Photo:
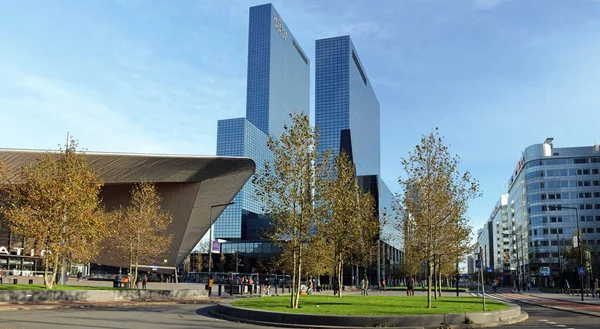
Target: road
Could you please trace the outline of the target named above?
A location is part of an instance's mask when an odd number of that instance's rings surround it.
[[[559,329],[596,329],[600,327],[600,318],[595,316],[576,314],[566,311],[561,311],[533,305],[521,304],[522,310],[529,314],[529,319],[523,323],[507,326],[503,326],[503,328],[513,328],[544,329],[548,328]]]
[[[258,329],[271,329],[275,327],[263,327],[226,321],[214,317],[207,312],[216,306],[212,305],[190,304],[170,304],[170,305],[130,307],[65,309],[24,311],[6,311],[0,312],[0,329],[29,329],[46,328],[50,329],[67,328],[88,328],[93,329],[130,328],[134,329],[185,328],[239,329],[243,328]]]
[[[538,294],[520,294],[505,292],[506,293],[490,294],[491,297],[518,304],[520,305],[523,311],[528,313],[529,317],[525,322],[518,324],[503,326],[503,328],[537,328],[544,329],[548,328],[559,329],[593,329],[600,328],[600,319],[599,315],[600,305],[575,303],[562,295]],[[597,316],[576,313],[565,310],[556,309],[556,308],[569,309],[587,312],[595,313]],[[594,300],[590,302],[596,303]],[[558,299],[563,298],[563,300]]]

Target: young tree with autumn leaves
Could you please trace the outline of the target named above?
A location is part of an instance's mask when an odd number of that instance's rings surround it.
[[[465,228],[466,223],[465,219],[469,201],[480,196],[479,184],[468,171],[461,174],[458,168],[459,162],[459,157],[451,154],[437,130],[421,138],[421,143],[415,147],[413,151],[409,153],[409,157],[402,160],[402,165],[406,174],[404,178],[399,178],[399,182],[403,188],[402,203],[406,212],[404,229],[413,228],[405,242],[405,247],[409,249],[413,261],[420,263],[425,262],[427,269],[427,307],[431,309],[431,286],[434,270],[434,265],[447,247],[463,243],[462,239],[458,239],[452,234]],[[455,260],[457,255],[448,255],[448,258]]]
[[[290,308],[297,308],[300,294],[300,277],[303,272],[303,267],[309,243],[315,234],[316,220],[319,216],[320,206],[318,202],[319,194],[322,189],[319,185],[328,166],[327,161],[319,161],[317,131],[310,126],[307,114],[291,114],[292,126],[284,126],[284,132],[279,139],[269,137],[268,146],[274,156],[272,163],[266,161],[264,169],[254,177],[253,183],[257,185],[257,198],[265,203],[265,211],[272,219],[272,230],[270,234],[271,239],[274,243],[290,253],[292,264],[292,274],[293,290],[290,297]]]
[[[47,251],[43,254],[44,274],[44,282],[48,290],[52,288],[60,264],[64,265],[66,260],[76,262],[88,262],[96,256],[103,238],[109,234],[109,223],[105,218],[99,195],[102,184],[98,177],[89,167],[84,153],[76,151],[76,141],[71,141],[64,152],[51,152],[40,154],[36,162],[24,166],[16,172],[15,182],[8,183],[10,202],[4,209],[4,216],[14,234],[23,236],[30,246]]]
[[[141,262],[151,262],[167,250],[171,243],[172,235],[167,233],[167,227],[172,221],[172,216],[161,208],[161,198],[154,183],[141,183],[133,186],[131,193],[131,199],[128,206],[115,211],[115,217],[118,218],[118,230],[112,237],[110,241],[110,247],[113,251],[127,256],[129,267],[129,273],[132,274],[131,285],[134,286],[138,278],[138,268]]]
[[[334,158],[332,171],[327,179],[323,182],[324,190],[319,201],[326,211],[322,213],[324,215],[318,226],[318,233],[324,236],[334,256],[335,272],[338,284],[342,284],[344,264],[348,264],[356,253],[356,259],[364,261],[372,259],[370,252],[378,237],[379,227],[379,221],[373,217],[376,213],[374,203],[370,194],[366,192],[359,186],[354,165],[344,151]],[[356,249],[357,241],[364,249]],[[338,297],[342,297],[342,290],[338,289]]]

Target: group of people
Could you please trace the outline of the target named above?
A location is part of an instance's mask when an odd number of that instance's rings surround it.
[[[123,277],[122,278],[119,274],[115,275],[114,281],[118,283],[120,287],[125,287],[129,286],[126,284],[130,284],[132,280],[132,279],[129,274]],[[135,281],[135,288],[139,290],[139,285],[141,281],[142,286],[142,289],[147,289],[148,276],[145,274],[140,278],[142,279],[138,278]]]

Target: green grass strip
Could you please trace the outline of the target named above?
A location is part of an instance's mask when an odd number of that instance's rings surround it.
[[[290,296],[277,296],[254,298],[246,298],[233,301],[231,304],[235,306],[266,311],[271,311],[293,313],[339,315],[380,315],[384,316],[395,315],[438,314],[482,312],[482,299],[475,297],[441,297],[436,300],[432,299],[433,308],[426,309],[427,301],[426,296],[344,296],[340,298],[333,296],[308,295],[300,297],[298,310],[289,308]],[[506,309],[509,305],[493,300],[486,300],[486,311],[492,311]]]

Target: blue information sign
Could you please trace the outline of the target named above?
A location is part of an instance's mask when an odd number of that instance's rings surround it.
[[[578,272],[579,276],[584,276],[586,272],[585,269],[585,267],[578,267]]]
[[[493,268],[490,266],[489,265],[486,269],[487,272],[493,272]]]
[[[218,241],[212,241],[211,251],[214,253],[220,253],[220,242]]]
[[[475,268],[476,266],[476,268],[480,268],[481,266],[481,260],[476,260]]]

